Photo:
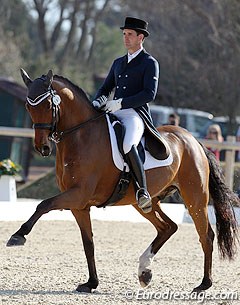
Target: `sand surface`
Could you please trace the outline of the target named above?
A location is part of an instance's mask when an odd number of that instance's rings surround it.
[[[71,221],[39,221],[27,238],[26,246],[6,248],[5,244],[8,239],[20,226],[22,222],[0,222],[0,259],[1,263],[0,286],[0,305],[37,305],[42,304],[46,305],[101,304],[166,304],[198,304],[203,303],[203,299],[195,300],[179,300],[183,293],[188,293],[201,282],[203,271],[203,257],[201,247],[194,226],[190,224],[179,225],[179,229],[157,254],[152,265],[153,278],[150,286],[144,290],[139,286],[137,274],[139,256],[147,247],[155,236],[155,229],[148,223],[113,222],[93,220],[93,226],[96,262],[100,284],[92,294],[83,294],[75,292],[77,285],[87,280],[88,276],[87,266],[80,235],[79,230],[75,222]],[[213,261],[213,276],[214,282],[213,287],[208,290],[208,298],[222,298],[217,300],[205,300],[204,304],[240,304],[240,300],[225,300],[227,292],[231,292],[236,299],[236,294],[240,295],[240,254],[234,262],[223,261],[219,259],[216,242]]]

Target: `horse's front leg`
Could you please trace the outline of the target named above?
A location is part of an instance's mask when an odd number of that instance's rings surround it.
[[[71,189],[67,191],[51,198],[44,200],[37,206],[36,210],[33,215],[29,218],[29,220],[22,225],[18,231],[13,234],[7,243],[7,246],[18,246],[23,245],[26,241],[25,235],[28,235],[31,231],[36,222],[37,222],[42,215],[47,213],[52,210],[72,209],[73,208],[77,207],[79,204],[79,191],[76,189]]]
[[[91,292],[92,289],[96,289],[98,285],[98,280],[95,263],[94,252],[94,247],[92,229],[90,215],[90,211],[89,209],[81,210],[77,210],[73,209],[72,212],[79,226],[81,233],[83,244],[84,249],[87,261],[89,273],[89,278],[87,282],[83,284],[79,284],[77,288],[78,293],[79,292]]]

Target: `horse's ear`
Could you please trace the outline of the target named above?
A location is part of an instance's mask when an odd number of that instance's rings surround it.
[[[25,70],[21,68],[20,70],[22,78],[24,82],[27,87],[32,83],[32,81]]]
[[[53,74],[52,70],[49,70],[46,76],[45,84],[47,87],[51,86],[53,79]]]

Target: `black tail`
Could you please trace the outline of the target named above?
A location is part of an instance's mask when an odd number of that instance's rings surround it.
[[[234,192],[229,189],[225,183],[224,177],[221,169],[216,159],[214,154],[202,145],[202,146],[207,157],[210,169],[209,180],[209,191],[212,198],[215,211],[218,246],[221,257],[230,259],[234,258],[236,251],[237,242],[239,241],[238,230],[238,225],[236,220],[234,211],[233,206],[240,206],[240,201],[238,197]]]

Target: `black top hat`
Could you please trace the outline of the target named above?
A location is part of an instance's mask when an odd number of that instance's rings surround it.
[[[150,33],[149,33],[147,29],[149,23],[143,20],[131,17],[126,17],[125,21],[125,25],[119,28],[122,29],[131,29],[139,32],[143,34],[144,34],[145,37],[149,36]]]

